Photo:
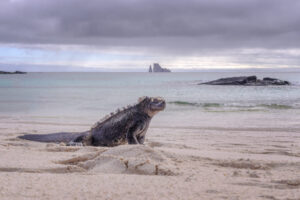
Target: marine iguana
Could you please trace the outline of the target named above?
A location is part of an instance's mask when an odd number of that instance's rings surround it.
[[[165,100],[159,97],[140,97],[137,104],[128,107],[121,110],[118,109],[116,113],[112,113],[104,118],[98,122],[89,130],[84,132],[74,133],[62,132],[58,133],[46,134],[28,134],[18,137],[20,138],[33,141],[43,142],[47,142],[66,143],[69,145],[77,145],[104,146],[115,146],[127,143],[130,144],[143,144],[145,139],[145,135],[149,126],[151,120],[154,115],[160,111],[164,110],[166,105]]]

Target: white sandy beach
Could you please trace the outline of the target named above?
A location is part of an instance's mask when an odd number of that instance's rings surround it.
[[[218,118],[210,118],[215,126],[200,123],[196,126],[175,126],[174,124],[162,126],[157,120],[149,129],[145,145],[125,145],[113,148],[95,147],[69,147],[62,144],[49,144],[33,142],[16,139],[16,136],[26,132],[45,133],[63,130],[70,131],[87,129],[89,127],[81,126],[45,123],[27,123],[20,121],[17,125],[4,118],[1,119],[0,150],[0,199],[131,199],[291,199],[295,200],[300,198],[300,126],[298,118],[289,120],[287,115],[278,116],[275,121],[268,121],[268,115],[262,116],[266,121],[259,121],[258,115],[249,113],[245,116],[235,120],[229,119],[220,122]]]

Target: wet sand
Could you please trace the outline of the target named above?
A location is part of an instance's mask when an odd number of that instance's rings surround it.
[[[300,133],[299,122],[294,121],[294,126],[289,125],[290,128],[284,128],[285,122],[278,121],[276,126],[249,126],[245,123],[237,127],[214,126],[162,126],[157,123],[150,127],[145,145],[125,145],[113,148],[99,147],[69,147],[62,144],[49,144],[33,142],[16,139],[17,136],[23,133],[48,133],[62,130],[71,131],[80,129],[84,130],[89,127],[72,125],[38,124],[22,123],[18,124],[6,123],[4,117],[1,121],[0,138],[0,199],[142,199],[294,199],[300,199]]]

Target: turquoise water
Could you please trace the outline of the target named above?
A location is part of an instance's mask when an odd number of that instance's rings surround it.
[[[226,112],[276,112],[284,110],[300,110],[300,73],[255,73],[260,78],[268,76],[288,80],[294,84],[291,86],[264,86],[256,87],[250,86],[246,87],[238,86],[219,86],[197,85],[200,82],[212,80],[219,78],[243,75],[254,75],[254,73],[211,72],[204,73],[164,73],[160,74],[138,73],[31,73],[24,75],[0,75],[0,117],[21,117],[28,116],[38,118],[55,118],[63,121],[68,119],[85,120],[95,120],[106,114],[119,108],[136,102],[139,96],[161,96],[165,98],[168,103],[166,111],[161,115],[168,118],[187,113],[199,114],[200,115],[211,113]]]

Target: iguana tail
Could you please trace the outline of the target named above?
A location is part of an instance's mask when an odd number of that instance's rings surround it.
[[[60,133],[44,134],[27,134],[22,136],[18,136],[18,138],[34,141],[41,142],[46,142],[51,143],[49,142],[58,143],[62,142],[65,143],[69,143],[69,142],[77,140],[77,138],[81,138],[87,134],[88,132],[73,133],[71,132],[58,132]]]

